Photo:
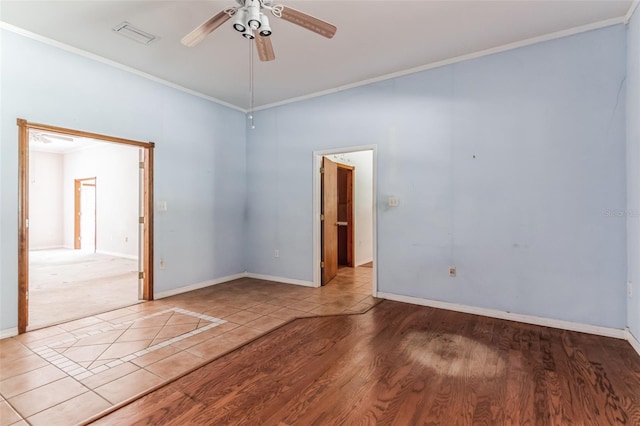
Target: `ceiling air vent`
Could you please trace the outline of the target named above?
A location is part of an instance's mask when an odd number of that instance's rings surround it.
[[[147,45],[154,41],[157,37],[151,34],[134,27],[129,23],[125,21],[113,28],[113,31],[123,36],[140,43]]]

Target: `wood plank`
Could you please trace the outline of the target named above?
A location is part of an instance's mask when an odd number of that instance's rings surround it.
[[[322,270],[322,286],[331,281],[337,275],[338,265],[338,227],[337,223],[338,219],[337,205],[338,201],[337,186],[337,164],[323,156],[323,170],[321,182],[322,213],[324,218],[322,222],[322,260],[324,263]]]
[[[19,219],[18,232],[18,333],[25,333],[29,322],[28,307],[29,275],[29,230],[28,226],[29,212],[29,141],[28,124],[26,120],[18,118],[17,122],[19,134],[19,192],[18,215]]]
[[[144,213],[143,236],[143,270],[144,274],[142,295],[144,300],[150,301],[154,299],[154,200],[154,144],[152,142],[144,151],[144,174],[143,181],[144,191],[143,195]]]
[[[198,408],[197,414],[181,397],[174,400],[150,394],[105,418],[136,424],[157,424],[162,418],[179,419],[185,424],[396,424],[635,424],[640,417],[640,359],[625,341],[388,301],[384,301],[364,314],[311,318],[295,320],[169,385],[164,394],[186,395]],[[141,408],[153,403],[153,412]]]
[[[156,425],[171,424],[181,425],[188,424],[192,418],[198,415],[206,406],[192,400],[188,396],[181,392],[170,389],[164,388],[155,392],[156,399],[152,401],[145,401],[143,405],[141,398],[128,405],[136,411],[128,410],[115,411],[110,415],[102,418],[93,423],[95,425],[123,425],[152,424]],[[163,409],[169,404],[175,409],[169,410]]]
[[[354,166],[347,174],[347,245],[347,266],[354,267],[354,199],[353,201],[354,193]]]

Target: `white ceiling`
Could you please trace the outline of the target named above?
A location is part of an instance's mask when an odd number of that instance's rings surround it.
[[[281,0],[284,4],[332,23],[338,27],[335,37],[330,40],[285,21],[271,18],[272,40],[276,55],[276,61],[262,63],[255,59],[255,107],[266,105],[354,83],[456,57],[548,34],[625,16],[633,0],[487,0],[407,1],[356,0],[347,1],[312,0]],[[249,108],[250,43],[234,30],[230,20],[194,48],[182,47],[180,39],[203,21],[223,9],[235,5],[235,1],[119,1],[111,0],[59,1],[1,0],[0,19],[4,22],[117,62],[203,94],[245,109]],[[160,38],[149,45],[138,44],[110,30],[124,20]]]
[[[53,132],[44,132],[32,130],[29,133],[29,148],[31,151],[46,152],[60,154],[64,154],[74,152],[93,147],[100,146],[103,142],[92,139],[81,137],[72,137],[68,135],[57,134]]]

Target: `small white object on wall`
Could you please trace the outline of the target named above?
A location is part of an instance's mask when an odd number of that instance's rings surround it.
[[[394,197],[389,197],[388,200],[388,205],[391,207],[396,207],[399,205],[399,201],[398,198]]]

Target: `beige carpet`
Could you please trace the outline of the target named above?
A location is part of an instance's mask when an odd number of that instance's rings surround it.
[[[30,251],[29,290],[29,330],[62,322],[93,315],[121,307],[130,305],[138,302],[137,260],[123,258],[100,254],[83,252],[79,250],[56,249]]]

